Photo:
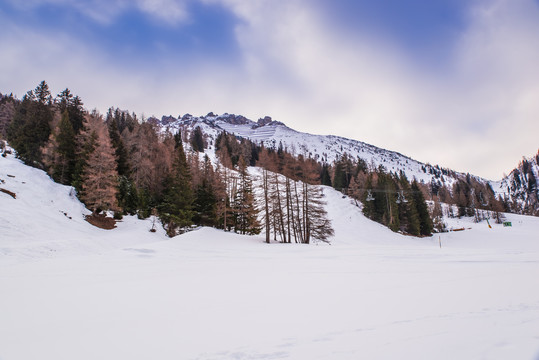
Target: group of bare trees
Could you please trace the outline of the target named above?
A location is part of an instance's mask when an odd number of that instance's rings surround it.
[[[312,161],[300,157],[295,161],[290,161],[290,157],[284,156],[278,152],[262,148],[260,152],[258,165],[262,167],[263,219],[263,223],[265,230],[266,240],[269,244],[271,239],[285,243],[310,243],[313,239],[327,242],[335,234],[325,208],[324,195],[321,187],[317,184],[319,180],[317,170]]]
[[[320,186],[314,185],[271,172],[264,168],[262,172],[263,208],[264,212],[263,221],[267,244],[271,239],[285,243],[309,243],[314,239],[328,242],[330,237],[334,235],[331,223],[327,216],[323,199],[324,195]]]

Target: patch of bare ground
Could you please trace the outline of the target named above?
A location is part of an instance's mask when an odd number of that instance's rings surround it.
[[[110,217],[107,217],[106,214],[97,214],[93,213],[95,214],[87,215],[85,216],[85,220],[91,224],[97,227],[102,229],[109,230],[114,229],[116,226],[116,220]]]

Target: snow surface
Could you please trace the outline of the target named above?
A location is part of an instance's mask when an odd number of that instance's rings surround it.
[[[44,172],[29,168],[9,156],[0,160],[0,187],[17,193],[16,200],[0,191],[0,360],[38,359],[460,359],[537,359],[539,355],[539,218],[507,214],[514,227],[495,225],[490,230],[485,223],[475,224],[467,219],[447,219],[450,227],[468,229],[427,238],[404,237],[366,219],[354,202],[329,188],[324,188],[336,235],[331,245],[264,244],[263,237],[250,237],[204,228],[168,240],[160,228],[155,234],[148,231],[153,223],[127,217],[112,231],[96,229],[82,219],[87,210],[72,196],[71,188],[53,183]]]

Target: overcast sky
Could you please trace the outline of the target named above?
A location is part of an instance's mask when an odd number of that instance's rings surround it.
[[[45,79],[55,94],[67,87],[82,98],[87,108],[105,112],[112,105],[147,116],[218,113],[242,114],[254,120],[268,115],[299,131],[348,137],[402,153],[415,159],[496,180],[516,166],[522,157],[535,155],[539,147],[539,0],[138,0],[0,0],[0,93],[13,92],[19,97]]]

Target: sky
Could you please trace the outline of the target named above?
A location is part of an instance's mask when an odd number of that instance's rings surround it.
[[[417,160],[496,180],[512,170],[523,157],[535,155],[539,148],[539,0],[180,0],[0,0],[0,92],[21,96],[45,79],[55,95],[66,88],[81,97],[86,107],[104,112],[112,106],[146,116],[221,113],[241,114],[255,121],[267,115],[299,131],[317,134],[333,134],[362,141],[409,156]]]

